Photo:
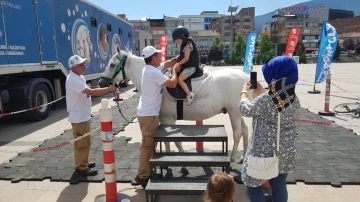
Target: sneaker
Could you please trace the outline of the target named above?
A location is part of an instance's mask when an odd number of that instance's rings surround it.
[[[94,163],[96,162],[89,162],[88,165],[89,168],[94,168],[96,164]]]
[[[92,168],[88,168],[84,170],[82,170],[76,169],[76,173],[80,175],[87,176],[94,176],[98,174],[98,171],[96,169]]]
[[[142,179],[137,176],[136,177],[131,183],[132,186],[136,186],[140,185],[144,188],[145,188],[149,180],[149,178],[145,179]]]
[[[190,96],[189,94],[187,97],[188,102],[187,105],[190,105],[192,101],[193,101],[195,97],[195,93],[190,92]]]

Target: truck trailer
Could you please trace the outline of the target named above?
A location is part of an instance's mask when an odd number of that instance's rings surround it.
[[[43,105],[65,96],[65,82],[69,71],[68,58],[76,54],[91,59],[84,75],[89,86],[97,86],[97,82],[112,55],[116,53],[116,46],[120,45],[121,49],[133,50],[133,26],[125,20],[85,0],[1,0],[0,21],[0,115],[21,110],[35,108],[34,110],[28,110],[21,115],[27,120],[38,121],[46,119],[54,105]]]

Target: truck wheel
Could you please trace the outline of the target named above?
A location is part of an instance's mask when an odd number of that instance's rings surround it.
[[[49,116],[51,109],[51,105],[41,106],[48,103],[51,101],[51,95],[49,90],[47,86],[43,83],[37,83],[30,94],[32,100],[32,106],[30,107],[43,106],[36,109],[27,112],[26,117],[27,115],[28,120],[33,121],[40,121],[45,119]]]

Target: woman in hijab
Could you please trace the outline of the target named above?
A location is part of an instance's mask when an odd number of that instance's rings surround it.
[[[285,56],[277,56],[262,66],[263,75],[269,87],[269,91],[265,91],[261,84],[257,82],[257,89],[253,89],[254,94],[259,95],[252,102],[248,98],[248,93],[251,86],[250,82],[245,84],[241,93],[241,100],[239,103],[239,109],[243,116],[253,118],[253,134],[250,139],[243,165],[242,164],[241,178],[243,182],[247,187],[248,194],[251,202],[265,202],[265,198],[261,186],[268,180],[272,189],[272,197],[274,202],[287,202],[288,197],[286,183],[287,174],[295,171],[296,145],[296,117],[300,107],[299,99],[295,94],[295,86],[298,80],[298,68],[296,63],[291,57]],[[274,152],[278,159],[278,176],[271,179],[259,179],[253,178],[248,175],[249,165],[249,157],[267,158],[274,157]],[[277,134],[280,134],[279,147],[277,150]],[[280,122],[279,133],[277,133],[278,127],[278,119]]]

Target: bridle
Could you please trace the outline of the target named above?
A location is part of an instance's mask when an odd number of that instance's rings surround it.
[[[123,80],[127,79],[126,73],[125,70],[125,65],[128,58],[128,57],[125,53],[121,58],[118,56],[116,56],[120,61],[115,70],[114,73],[110,79],[106,77],[99,77],[106,80],[107,80],[108,85],[110,85],[112,84],[115,77],[121,72],[123,76]],[[115,99],[114,101],[116,102],[118,110],[121,115],[127,122],[131,123],[135,123],[137,122],[130,121],[124,116],[122,112],[119,104],[119,100]],[[115,85],[120,91],[120,83],[119,85]],[[115,92],[113,92],[114,97],[116,98]]]
[[[121,72],[123,76],[123,80],[127,79],[126,73],[125,70],[125,66],[128,56],[125,54],[123,54],[123,56],[121,58],[118,56],[115,57],[120,60],[120,61],[115,70],[111,78],[109,78],[101,76],[100,78],[107,80],[108,85],[111,85],[112,84],[115,77]]]

